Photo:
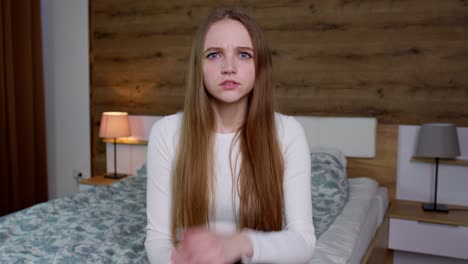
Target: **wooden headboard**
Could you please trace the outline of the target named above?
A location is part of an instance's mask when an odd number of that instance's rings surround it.
[[[387,187],[390,200],[395,198],[397,165],[398,129],[397,125],[378,124],[376,119],[372,118],[326,117],[301,117],[296,117],[303,126],[306,132],[310,147],[318,146],[323,147],[332,147],[341,149],[347,157],[347,172],[349,177],[367,177],[375,179],[382,186]],[[130,120],[133,137],[118,145],[118,168],[119,172],[134,174],[146,160],[146,145],[150,129],[153,123],[161,117],[158,116],[130,116]],[[108,169],[113,170],[113,143],[108,143],[106,147]]]

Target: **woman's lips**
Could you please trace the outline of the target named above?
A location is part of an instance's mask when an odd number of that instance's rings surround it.
[[[223,82],[222,81],[221,85],[223,88],[228,90],[235,89],[238,85],[239,87],[239,83],[236,82],[231,80],[227,80]]]

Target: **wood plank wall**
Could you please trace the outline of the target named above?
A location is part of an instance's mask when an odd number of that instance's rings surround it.
[[[260,24],[266,33],[272,53],[274,66],[274,80],[281,112],[288,114],[299,114],[337,116],[375,116],[383,124],[417,124],[433,121],[453,122],[467,127],[468,120],[468,0],[324,0],[310,1],[294,0],[224,1],[202,0],[193,1],[129,0],[92,0],[90,4],[91,115],[92,129],[92,171],[94,175],[105,172],[105,147],[98,135],[101,112],[113,110],[126,111],[131,114],[162,115],[182,111],[186,65],[193,34],[200,21],[215,7],[221,5],[236,5],[244,7]]]

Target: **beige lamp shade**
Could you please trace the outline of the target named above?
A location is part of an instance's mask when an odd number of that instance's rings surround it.
[[[104,138],[111,138],[126,137],[131,136],[128,115],[126,112],[103,112],[101,119],[101,121],[99,133],[99,137]]]
[[[447,159],[456,157],[460,155],[460,150],[458,138],[457,129],[454,124],[442,123],[430,123],[426,124],[423,124],[420,129],[419,132],[418,142],[415,155],[418,157],[443,158]]]

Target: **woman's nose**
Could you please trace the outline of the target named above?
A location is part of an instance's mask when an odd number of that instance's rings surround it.
[[[226,57],[224,60],[222,65],[222,69],[221,69],[223,74],[231,74],[236,73],[237,69],[235,60],[234,58]]]

